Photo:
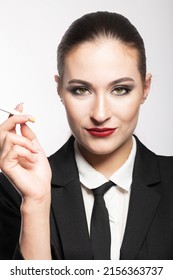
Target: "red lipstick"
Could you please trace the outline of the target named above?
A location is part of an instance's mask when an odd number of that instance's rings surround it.
[[[106,137],[112,134],[116,129],[117,128],[90,128],[92,129],[87,129],[88,133],[89,133],[93,136],[98,137]]]

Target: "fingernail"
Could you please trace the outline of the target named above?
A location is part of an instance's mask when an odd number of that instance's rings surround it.
[[[21,115],[22,118],[26,119],[26,120],[34,123],[35,122],[35,118],[33,116],[29,115]]]
[[[18,108],[23,107],[23,102],[19,103],[15,108],[16,109],[20,109]]]

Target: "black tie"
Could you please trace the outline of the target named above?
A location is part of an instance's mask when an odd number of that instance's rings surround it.
[[[111,237],[109,219],[108,211],[107,210],[103,196],[108,191],[110,187],[114,185],[111,181],[105,183],[99,187],[95,189],[93,189],[94,199],[94,203],[91,220],[91,228],[90,233],[93,252],[94,258],[96,260],[110,260],[110,253]]]

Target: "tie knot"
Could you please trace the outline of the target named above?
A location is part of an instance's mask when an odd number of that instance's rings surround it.
[[[110,181],[107,182],[103,184],[97,188],[93,189],[93,192],[94,196],[100,196],[98,195],[103,196],[104,196],[104,195],[111,187],[112,185],[113,187],[114,183]]]

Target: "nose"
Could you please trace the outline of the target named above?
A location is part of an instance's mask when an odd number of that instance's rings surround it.
[[[106,96],[104,95],[100,95],[96,96],[94,101],[93,106],[91,110],[90,116],[93,121],[97,123],[103,123],[111,117],[111,113],[109,103]]]

